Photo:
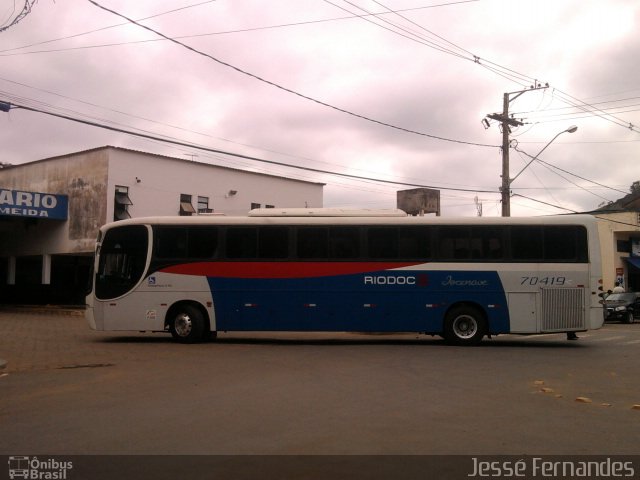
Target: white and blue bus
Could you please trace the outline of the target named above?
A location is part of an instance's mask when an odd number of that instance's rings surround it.
[[[418,332],[440,336],[454,344],[478,344],[484,336],[503,334],[563,333],[596,329],[602,326],[600,249],[595,218],[585,215],[526,218],[477,218],[411,217],[396,209],[389,212],[297,209],[290,210],[264,209],[252,211],[245,217],[206,216],[137,218],[108,224],[100,228],[95,253],[93,289],[87,300],[87,319],[92,329],[106,331],[166,331],[180,342],[191,343],[214,337],[217,332],[254,331],[393,332]]]

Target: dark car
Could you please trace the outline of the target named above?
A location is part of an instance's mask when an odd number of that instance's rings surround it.
[[[630,293],[614,293],[606,297],[604,304],[604,309],[605,321],[618,320],[622,321],[625,323],[633,323],[635,318],[640,318],[640,293],[636,292]]]

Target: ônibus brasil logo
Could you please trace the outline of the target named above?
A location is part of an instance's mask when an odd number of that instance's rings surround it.
[[[67,472],[73,468],[72,461],[62,461],[51,458],[44,459],[38,459],[38,457],[20,456],[10,456],[8,460],[9,478],[13,479],[54,480],[64,480],[68,479]]]

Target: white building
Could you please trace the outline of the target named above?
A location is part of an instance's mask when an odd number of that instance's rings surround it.
[[[229,215],[246,215],[249,210],[260,207],[323,207],[323,184],[211,165],[198,162],[107,146],[99,148],[0,169],[0,303],[82,303],[97,231],[103,224],[119,219],[157,215],[190,215],[200,213],[219,213]]]

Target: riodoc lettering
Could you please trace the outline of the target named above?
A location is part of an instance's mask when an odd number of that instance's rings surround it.
[[[364,275],[364,284],[367,285],[416,285],[416,276],[374,276]]]
[[[472,286],[476,287],[481,286],[488,286],[488,280],[462,280],[454,279],[452,275],[448,275],[446,279],[441,282],[442,286],[458,286],[456,287],[465,286]]]

